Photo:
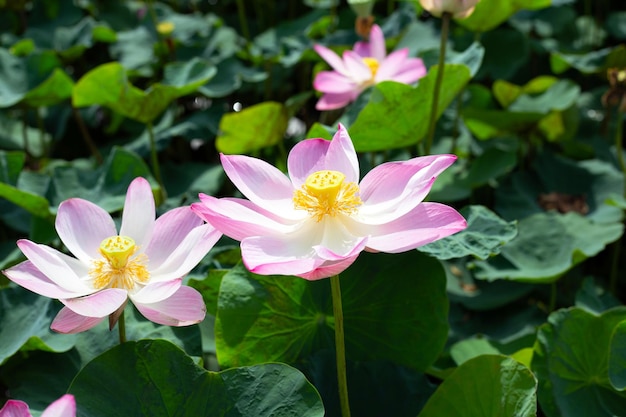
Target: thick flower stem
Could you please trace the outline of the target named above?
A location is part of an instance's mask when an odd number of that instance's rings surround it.
[[[623,187],[623,197],[626,198],[626,163],[624,159],[622,139],[623,133],[623,114],[618,107],[617,113],[615,142],[616,154],[621,171],[622,170],[624,186]],[[609,286],[610,292],[614,295],[616,295],[617,287],[619,258],[621,251],[621,239],[614,243],[614,251]]]
[[[72,106],[72,112],[78,127],[84,140],[90,151],[92,155],[95,159],[98,165],[100,165],[104,162],[102,156],[90,135],[86,127],[81,115],[76,107]]]
[[[246,14],[245,7],[243,0],[237,0],[237,4],[238,16],[241,30],[244,37],[248,43],[251,41]]]
[[[342,417],[350,417],[350,412],[346,370],[346,362],[344,336],[343,316],[341,294],[339,275],[335,275],[330,278],[331,286],[335,331],[336,357],[338,384],[340,404]]]
[[[425,153],[426,155],[430,154],[430,150],[433,142],[434,135],[437,118],[437,111],[439,104],[439,96],[444,72],[446,48],[451,16],[447,11],[442,14],[442,23],[440,43],[440,48],[438,66],[432,101],[429,125],[425,148]]]
[[[120,345],[121,344],[126,342],[125,317],[124,312],[123,310],[118,320],[118,329]]]
[[[624,178],[623,198],[626,198],[626,163],[624,159],[623,150],[622,140],[623,130],[623,114],[618,108],[617,114],[615,143],[617,159]]]
[[[156,146],[156,142],[152,124],[150,121],[147,125],[148,134],[149,134],[151,153],[151,162],[153,171],[155,178],[159,184],[161,196],[161,201],[158,202],[158,204],[162,204],[166,200],[165,188],[162,180],[158,158]]]

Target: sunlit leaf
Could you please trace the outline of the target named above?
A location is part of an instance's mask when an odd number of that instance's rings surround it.
[[[120,113],[125,116],[144,123],[150,123],[164,111],[171,101],[181,96],[189,94],[208,81],[216,72],[215,68],[201,59],[193,59],[184,63],[173,63],[166,67],[164,72],[165,76],[163,83],[155,83],[145,92],[135,87],[128,81],[126,69],[120,64],[116,62],[101,65],[84,75],[75,85],[72,96],[72,102],[75,107],[82,107],[94,105],[102,105]]]
[[[416,144],[426,136],[437,69],[436,65],[430,69],[427,76],[419,80],[417,87],[413,87],[399,83],[389,81],[381,83],[373,87],[368,104],[362,110],[349,130],[357,151],[361,152],[383,150],[408,146]],[[453,64],[446,64],[444,71],[444,76],[436,115],[439,117],[470,79],[470,71],[465,65]]]
[[[282,141],[287,127],[288,118],[286,109],[283,104],[275,102],[264,102],[239,111],[225,114],[220,121],[219,134],[216,140],[216,148],[221,152],[229,154],[239,154],[248,153],[266,147],[275,145]]]

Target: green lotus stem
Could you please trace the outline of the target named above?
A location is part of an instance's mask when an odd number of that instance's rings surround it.
[[[77,108],[72,105],[72,112],[82,136],[85,142],[93,156],[96,160],[98,165],[100,165],[104,162],[101,154],[92,139],[79,112]]]
[[[22,128],[22,135],[24,151],[28,158],[32,158],[32,156],[29,150],[28,126],[27,119],[28,121],[28,109],[25,105],[24,107],[23,105],[22,110],[23,123]]]
[[[615,144],[617,157],[620,168],[622,171],[624,184],[623,187],[623,197],[626,198],[626,163],[624,159],[622,142],[623,122],[623,114],[618,107],[617,114],[615,140]],[[609,288],[610,292],[614,295],[616,295],[618,275],[618,267],[621,250],[621,240],[619,240],[615,243],[610,277]]]
[[[120,345],[121,344],[126,342],[125,319],[125,314],[123,310],[118,321],[118,329]]]
[[[341,413],[342,417],[350,417],[350,412],[347,381],[346,362],[345,349],[343,316],[341,294],[339,275],[335,275],[330,278],[334,319],[336,354],[336,358],[338,385]]]
[[[548,309],[548,312],[551,313],[556,310],[557,292],[557,286],[556,281],[551,283],[550,292],[550,297]]]
[[[146,3],[147,9],[148,7],[148,12],[152,21],[155,31],[158,25],[158,18],[153,4],[154,0],[148,0]],[[158,36],[161,37],[159,33],[158,35],[158,30],[157,33]]]
[[[617,120],[615,142],[616,151],[618,162],[623,174],[624,180],[624,184],[623,195],[626,199],[626,163],[624,159],[623,150],[622,140],[623,124],[623,114],[618,108],[617,115]]]
[[[149,135],[151,152],[151,162],[154,175],[156,179],[159,184],[161,192],[161,199],[160,203],[162,203],[166,198],[164,185],[162,180],[158,158],[157,154],[156,143],[154,134],[153,129],[152,122],[147,123],[147,127]]]
[[[444,12],[442,15],[442,24],[440,42],[440,49],[437,75],[434,88],[427,138],[425,148],[425,154],[428,155],[432,146],[437,118],[437,111],[439,103],[439,96],[444,72],[446,48],[451,16],[450,12]]]
[[[243,0],[237,0],[237,4],[238,14],[241,30],[246,40],[249,42],[251,41],[249,29],[245,11],[245,8]]]

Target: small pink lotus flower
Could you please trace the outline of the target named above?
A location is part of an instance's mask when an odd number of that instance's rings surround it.
[[[370,42],[357,42],[352,50],[345,51],[341,58],[333,51],[321,45],[315,45],[314,49],[333,69],[333,71],[322,71],[317,74],[313,84],[315,89],[324,93],[316,105],[317,110],[328,110],[340,108],[353,101],[367,88],[383,81],[394,81],[406,84],[410,84],[425,76],[427,72],[422,60],[418,58],[408,58],[408,49],[404,48],[386,55],[385,39],[382,31],[378,25],[373,25],[370,34]]]
[[[420,0],[421,6],[431,14],[437,17],[441,17],[444,12],[450,13],[455,19],[462,19],[467,17],[473,13],[475,7],[479,0]]]
[[[407,251],[450,235],[467,227],[465,219],[453,208],[438,203],[422,202],[429,191],[436,177],[456,160],[455,155],[436,155],[415,158],[407,161],[381,164],[372,170],[359,182],[359,163],[351,140],[345,128],[341,124],[332,141],[311,139],[300,142],[291,151],[288,158],[289,178],[276,168],[261,160],[241,155],[221,156],[222,164],[227,175],[248,200],[236,198],[216,198],[200,193],[201,203],[192,204],[192,210],[227,236],[241,241],[242,261],[251,272],[264,275],[278,274],[299,276],[311,280],[325,278],[338,274],[352,264],[361,251],[397,253]]]
[[[76,405],[74,396],[70,394],[65,394],[47,407],[41,415],[41,417],[76,417]],[[32,417],[28,406],[25,402],[18,400],[8,400],[0,410],[0,417]]]
[[[28,259],[4,272],[12,281],[38,294],[59,300],[65,305],[52,322],[51,329],[63,333],[75,333],[89,329],[111,315],[111,328],[129,298],[139,311],[148,319],[156,323],[174,326],[189,325],[203,321],[206,307],[200,294],[194,289],[182,285],[182,279],[208,252],[222,235],[211,226],[204,223],[186,206],[171,210],[155,220],[155,204],[151,188],[147,180],[138,177],[128,187],[119,235],[112,217],[104,210],[91,202],[77,198],[72,198],[60,203],[55,226],[61,240],[76,259],[52,248],[23,239],[16,243]]]

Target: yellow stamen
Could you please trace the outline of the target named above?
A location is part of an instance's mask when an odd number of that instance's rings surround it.
[[[362,58],[362,60],[369,68],[371,72],[371,78],[374,79],[378,70],[380,65],[378,61],[374,58],[370,57],[364,57],[366,58]]]
[[[342,172],[327,170],[322,170],[309,175],[301,189],[294,192],[293,200],[295,208],[308,211],[319,223],[325,215],[335,216],[340,213],[348,215],[355,213],[357,208],[363,203],[358,195],[359,190],[358,185],[353,182],[345,182],[345,176]]]
[[[114,236],[103,240],[99,249],[104,259],[94,261],[92,269],[89,271],[89,275],[94,279],[94,287],[98,289],[107,288],[119,288],[129,290],[133,289],[136,283],[144,283],[148,281],[150,276],[146,266],[148,259],[146,255],[142,254],[132,259],[129,258],[136,252],[137,247],[133,239],[123,236]]]

